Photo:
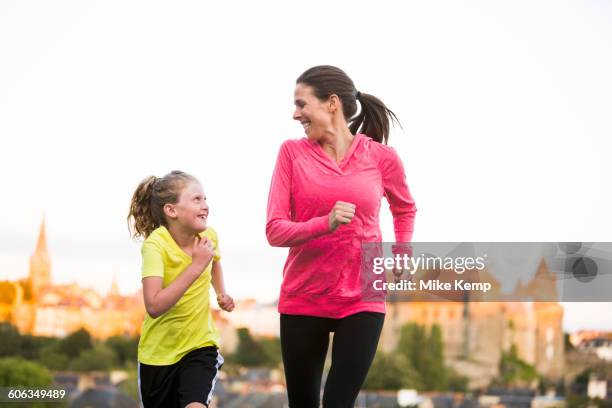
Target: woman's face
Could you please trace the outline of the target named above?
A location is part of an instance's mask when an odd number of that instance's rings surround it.
[[[302,125],[309,140],[320,140],[324,135],[326,130],[332,126],[332,114],[329,101],[322,102],[314,95],[310,86],[302,84],[297,84],[295,90],[294,96],[295,110],[293,115],[293,119],[299,121]]]

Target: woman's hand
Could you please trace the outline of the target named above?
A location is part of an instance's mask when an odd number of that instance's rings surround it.
[[[214,254],[214,249],[212,241],[205,237],[196,236],[196,241],[193,248],[192,257],[192,264],[197,265],[200,271],[200,273],[206,268],[213,258]]]
[[[234,309],[235,305],[234,306],[234,301],[232,297],[226,293],[222,293],[217,295],[217,301],[220,308],[225,311],[230,312]]]
[[[355,210],[356,206],[354,204],[340,201],[338,201],[334,206],[334,208],[330,211],[328,221],[329,219],[329,228],[332,232],[339,228],[340,225],[350,223],[355,214]]]

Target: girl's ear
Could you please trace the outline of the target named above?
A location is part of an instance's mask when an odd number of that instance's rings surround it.
[[[176,210],[174,205],[169,203],[166,203],[163,208],[164,213],[166,217],[173,219],[175,219],[177,216]]]

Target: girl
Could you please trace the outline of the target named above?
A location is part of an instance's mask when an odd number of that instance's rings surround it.
[[[279,301],[281,345],[290,407],[319,408],[320,387],[330,332],[334,332],[331,366],[323,394],[323,407],[336,408],[352,407],[375,354],[384,319],[385,303],[364,300],[360,278],[361,242],[380,242],[379,213],[382,197],[387,198],[393,216],[396,242],[411,242],[416,208],[406,182],[402,163],[396,152],[386,145],[389,133],[389,123],[396,118],[381,100],[369,94],[358,92],[352,80],[341,69],[331,66],[317,66],[306,71],[296,81],[294,119],[302,124],[306,137],[299,140],[287,140],[281,146],[271,183],[268,203],[266,232],[269,243],[274,246],[290,247],[283,274],[283,280]]]
[[[144,302],[147,313],[143,325],[138,350],[139,367],[138,371],[141,400],[145,408],[156,407],[209,407],[218,372],[224,361],[218,350],[220,336],[215,327],[209,306],[209,291],[211,280],[221,309],[230,312],[234,307],[234,301],[225,291],[216,231],[206,224],[209,210],[201,184],[192,176],[180,171],[173,171],[162,178],[148,177],[139,184],[133,196],[128,217],[128,223],[132,236],[145,238],[142,247],[142,278]]]

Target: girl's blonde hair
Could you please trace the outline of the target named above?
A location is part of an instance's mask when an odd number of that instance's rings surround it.
[[[150,176],[146,178],[139,184],[134,193],[131,201],[129,213],[127,219],[129,232],[133,238],[137,238],[141,237],[146,239],[155,229],[161,226],[167,226],[163,208],[165,204],[177,204],[181,192],[187,183],[192,182],[197,182],[196,178],[184,172],[175,170],[160,178],[154,176]]]

